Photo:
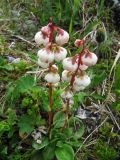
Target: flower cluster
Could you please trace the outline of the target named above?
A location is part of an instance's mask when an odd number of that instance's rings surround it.
[[[52,88],[53,84],[57,84],[60,80],[60,76],[58,72],[58,67],[53,63],[58,62],[62,62],[64,70],[62,73],[62,81],[67,81],[68,85],[61,94],[61,98],[63,99],[63,103],[66,104],[66,116],[64,126],[63,128],[65,128],[69,112],[69,107],[73,105],[74,104],[73,97],[74,93],[83,90],[91,83],[91,79],[90,78],[85,71],[89,68],[88,67],[92,66],[96,64],[98,59],[96,55],[88,50],[85,46],[85,39],[82,40],[78,39],[75,42],[75,46],[78,47],[82,48],[81,52],[72,57],[67,57],[66,59],[67,54],[67,50],[61,46],[67,43],[69,39],[69,35],[67,32],[53,24],[52,20],[50,20],[50,23],[46,26],[42,27],[40,31],[36,33],[35,38],[35,42],[39,45],[43,45],[44,47],[38,51],[38,65],[43,68],[49,70],[44,79],[49,83],[49,105],[48,120],[49,128],[51,128],[52,118],[53,117],[52,112]],[[55,39],[53,39],[54,37],[53,38],[54,30],[56,34]]]
[[[85,70],[89,69],[87,68],[96,64],[98,59],[96,55],[97,54],[95,54],[91,52],[87,49],[84,48],[84,45],[85,42],[86,41],[77,39],[75,42],[75,46],[78,47],[79,47],[83,46],[83,48],[81,52],[73,57],[68,57],[63,60],[63,65],[64,71],[62,73],[62,80],[70,83],[70,85],[61,95],[61,97],[67,99],[71,99],[73,96],[73,92],[78,92],[85,89],[91,82],[91,81],[90,77],[86,74]]]
[[[45,47],[38,51],[38,65],[43,68],[49,68],[49,73],[45,76],[45,80],[49,83],[53,83],[54,84],[60,81],[60,77],[58,73],[58,69],[56,65],[53,65],[54,61],[58,62],[62,61],[66,58],[67,52],[67,50],[61,46],[68,42],[69,38],[69,34],[65,31],[62,29],[58,27],[54,26],[52,22],[51,22],[46,26],[42,27],[40,31],[36,33],[35,37],[35,41],[38,45],[42,45]],[[51,42],[53,41],[53,32],[56,31],[57,33],[55,39],[55,43]]]

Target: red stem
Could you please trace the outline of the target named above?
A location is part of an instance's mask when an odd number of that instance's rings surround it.
[[[48,114],[49,118],[48,122],[49,126],[49,130],[51,128],[52,118],[52,83],[49,83],[49,113]],[[49,67],[49,71],[51,71],[52,64],[50,62]]]
[[[49,118],[48,122],[49,124],[49,128],[51,128],[52,118],[52,83],[49,83],[49,114],[48,112]]]
[[[49,38],[49,42],[52,42],[53,38],[53,34],[55,27],[54,29],[54,25],[52,19],[53,18],[50,18],[50,22],[51,32]]]
[[[65,100],[67,101],[66,104],[66,113],[65,118],[64,125],[62,129],[62,132],[66,127],[68,118],[69,112],[69,99]]]
[[[71,82],[70,80],[70,84],[72,87],[75,79],[75,77],[79,69],[80,65],[81,64],[82,64],[81,58],[84,52],[84,45],[83,43],[83,48],[79,55],[78,64],[78,66],[76,70],[72,75]]]
[[[48,121],[49,125],[49,130],[51,128],[52,118],[52,83],[49,83],[49,111],[48,115],[49,117]],[[51,30],[49,38],[49,43],[50,41],[52,46],[53,37],[54,27],[53,22],[51,17],[50,19],[50,24]],[[50,62],[49,67],[49,71],[51,71],[52,64]]]

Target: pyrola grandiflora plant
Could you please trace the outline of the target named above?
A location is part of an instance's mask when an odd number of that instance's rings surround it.
[[[52,19],[50,19],[50,23],[46,26],[42,27],[40,31],[36,33],[35,37],[35,41],[38,45],[42,45],[45,47],[38,51],[38,65],[43,68],[49,68],[49,72],[45,75],[45,79],[49,84],[49,122],[49,127],[51,126],[52,120],[52,86],[60,81],[60,76],[58,72],[58,67],[53,63],[56,61],[58,62],[63,61],[67,54],[67,50],[61,46],[66,43],[67,43],[69,39],[69,35],[67,32],[60,28],[54,25]],[[57,32],[55,39],[55,42],[57,43],[53,43],[53,37],[54,31]]]
[[[50,23],[46,26],[42,27],[40,31],[36,33],[35,37],[35,41],[38,45],[42,45],[45,47],[38,51],[38,65],[43,68],[49,69],[48,73],[46,74],[44,78],[49,84],[49,114],[48,112],[49,119],[48,121],[49,125],[49,129],[51,126],[53,114],[52,116],[52,89],[53,85],[59,82],[60,82],[60,80],[68,82],[68,86],[64,89],[61,95],[61,97],[64,101],[66,104],[66,116],[63,128],[63,130],[66,126],[69,113],[69,105],[74,103],[73,100],[74,93],[78,92],[85,89],[91,82],[91,81],[90,77],[86,74],[85,70],[89,67],[95,65],[97,62],[97,56],[93,53],[88,50],[90,49],[85,48],[85,45],[86,41],[84,37],[82,40],[78,39],[75,42],[75,46],[78,47],[82,47],[82,49],[79,53],[72,57],[67,57],[66,59],[67,54],[67,50],[61,46],[67,43],[69,39],[69,34],[64,30],[54,25],[52,19],[50,19]],[[64,70],[62,73],[62,77],[60,78],[58,67],[54,64],[55,60],[57,62],[62,62]],[[55,31],[57,33],[55,39],[53,39],[53,35]]]

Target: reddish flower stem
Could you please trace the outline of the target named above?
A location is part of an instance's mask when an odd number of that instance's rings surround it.
[[[76,70],[72,75],[71,81],[70,82],[70,86],[74,86],[73,85],[75,78],[76,75],[79,69],[81,63],[82,64],[81,58],[84,52],[84,42],[83,44],[83,48],[79,55],[78,64],[78,66]],[[69,99],[67,99],[66,106],[66,113],[64,125],[62,129],[62,132],[66,127],[69,113]]]
[[[62,129],[62,132],[66,127],[68,118],[69,112],[69,99],[65,100],[67,101],[66,104],[66,113],[65,118],[64,125]]]
[[[74,86],[73,85],[75,78],[76,75],[79,69],[80,65],[81,64],[82,64],[81,58],[84,52],[84,45],[83,43],[83,48],[79,55],[78,64],[78,66],[76,70],[72,75],[71,81],[70,82],[70,86]]]
[[[50,18],[50,22],[51,32],[49,38],[49,42],[52,42],[53,38],[53,34],[55,27],[54,29],[54,25],[52,19],[53,18]]]
[[[48,118],[49,130],[51,128],[52,118],[53,117],[52,114],[52,83],[49,83],[49,111],[48,115],[49,119]],[[51,46],[52,46],[52,42],[53,38],[54,27],[53,22],[51,17],[50,21],[51,33],[50,32],[49,42],[51,42]],[[52,64],[50,62],[49,67],[49,71],[51,71]]]
[[[48,114],[49,118],[48,122],[49,124],[49,128],[51,128],[52,118],[52,83],[49,83],[49,113]]]

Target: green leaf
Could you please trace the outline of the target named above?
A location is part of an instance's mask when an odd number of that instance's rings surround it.
[[[75,148],[81,147],[80,146],[84,143],[82,142],[81,142],[74,138],[70,139],[70,141],[66,141],[66,143]]]
[[[55,143],[51,143],[51,145],[48,145],[43,151],[43,159],[46,160],[53,160],[53,159],[55,155]]]
[[[73,23],[72,16],[71,17],[69,27],[69,35],[72,31],[72,26],[73,28],[72,23]]]
[[[74,160],[74,151],[72,147],[70,145],[66,144],[62,144],[61,147],[57,147],[55,151],[55,154],[57,158],[57,160]]]
[[[65,119],[65,113],[63,112],[57,112],[54,116],[53,120],[53,124],[55,128],[59,128],[63,127]]]
[[[120,89],[120,64],[118,64],[116,68],[115,75],[115,89],[118,89],[116,90]]]
[[[3,66],[0,66],[0,69],[4,69],[9,71],[13,71],[14,69],[14,67],[12,65],[8,64],[7,64]]]
[[[90,95],[96,100],[104,100],[105,98],[105,96],[100,95],[95,93],[95,94]]]
[[[31,132],[34,128],[34,122],[33,117],[31,117],[27,115],[23,115],[22,117],[21,115],[20,121],[19,119],[18,125],[20,129],[20,132],[26,133],[30,134],[28,133],[32,133]]]
[[[30,89],[31,89],[32,85],[33,87],[34,82],[34,78],[31,76],[24,76],[26,77],[22,77],[18,80],[16,84],[16,88],[21,92],[24,92]]]
[[[74,0],[73,13],[74,16],[78,11],[79,9],[80,0]]]
[[[44,160],[42,155],[42,151],[41,150],[37,150],[33,152],[31,156],[30,160]]]
[[[81,92],[76,95],[78,97],[78,101],[80,101],[82,103],[87,95],[85,92]]]
[[[76,140],[77,139],[81,138],[84,133],[84,129],[85,129],[83,124],[80,120],[79,118],[75,117],[71,117],[68,122],[69,123],[69,127],[72,127],[73,129],[73,136]]]
[[[0,136],[5,132],[10,130],[10,127],[8,123],[4,121],[1,121],[0,124]]]

